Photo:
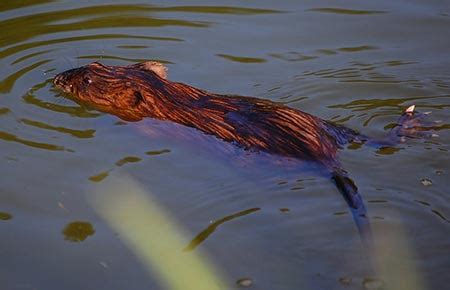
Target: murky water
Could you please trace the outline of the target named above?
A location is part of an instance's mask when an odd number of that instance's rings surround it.
[[[410,140],[398,150],[382,151],[366,147],[344,149],[340,155],[343,164],[357,184],[366,201],[379,251],[378,258],[389,289],[446,289],[450,281],[450,194],[449,190],[450,36],[450,7],[447,1],[348,1],[339,4],[333,1],[151,1],[106,2],[102,1],[3,0],[0,4],[0,217],[0,281],[2,289],[163,289],[157,275],[145,268],[127,245],[93,209],[88,197],[103,183],[126,174],[136,181],[175,218],[186,233],[186,247],[193,251],[203,251],[223,274],[230,289],[249,285],[254,289],[361,289],[367,276],[359,237],[345,203],[329,180],[311,172],[297,172],[281,167],[249,162],[244,154],[232,161],[192,140],[180,140],[167,135],[149,133],[155,123],[127,124],[112,116],[82,107],[52,91],[51,79],[56,73],[94,61],[123,65],[151,59],[165,62],[169,68],[169,78],[215,92],[256,96],[277,101],[374,136],[383,136],[395,122],[403,109],[412,104],[422,111],[432,111],[431,119],[441,121],[438,136],[428,140]]]

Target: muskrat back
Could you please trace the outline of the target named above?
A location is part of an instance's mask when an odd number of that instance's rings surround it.
[[[108,66],[95,62],[88,65],[61,73],[54,80],[55,85],[73,96],[76,101],[88,104],[102,111],[113,114],[127,121],[137,121],[147,117],[170,121],[198,129],[207,134],[213,135],[225,141],[233,143],[247,150],[263,151],[268,153],[332,164],[336,157],[336,152],[339,145],[355,138],[357,134],[352,130],[337,126],[311,115],[272,101],[250,97],[222,95],[208,92],[185,84],[168,80],[165,68],[159,63],[149,62],[126,66]]]

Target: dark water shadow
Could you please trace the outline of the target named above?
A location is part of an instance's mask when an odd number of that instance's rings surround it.
[[[212,234],[217,230],[217,228],[225,223],[230,221],[250,214],[256,212],[260,210],[260,208],[253,208],[245,210],[244,210],[224,217],[218,220],[213,222],[209,225],[202,231],[194,237],[191,241],[184,249],[184,251],[192,251],[202,243]]]

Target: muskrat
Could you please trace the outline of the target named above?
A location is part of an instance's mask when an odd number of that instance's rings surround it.
[[[406,109],[400,118],[396,127],[391,130],[385,139],[376,141],[343,126],[337,125],[296,109],[268,100],[251,97],[215,94],[178,82],[173,82],[167,79],[167,69],[160,63],[152,61],[125,66],[109,66],[96,62],[58,74],[54,79],[54,86],[69,94],[78,102],[87,104],[101,111],[113,114],[124,120],[131,121],[138,121],[144,118],[153,118],[173,122],[198,129],[206,134],[216,136],[224,141],[232,143],[246,150],[258,151],[303,160],[313,161],[324,167],[348,204],[364,243],[371,243],[371,233],[365,206],[356,186],[343,169],[337,158],[337,150],[347,143],[353,142],[384,146],[394,145],[407,137],[415,137],[423,134],[419,123],[423,115],[415,111],[413,105]]]

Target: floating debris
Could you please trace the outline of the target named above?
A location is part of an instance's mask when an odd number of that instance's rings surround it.
[[[444,173],[444,171],[442,170],[437,170],[435,171],[436,175],[443,175]]]
[[[288,208],[280,208],[279,210],[284,213],[290,212],[290,209]]]
[[[252,279],[248,278],[241,278],[236,281],[236,284],[241,287],[245,287],[246,288],[252,286],[253,283]]]
[[[425,178],[421,179],[421,181],[422,185],[426,186],[430,186],[432,185],[432,181],[430,179]]]

